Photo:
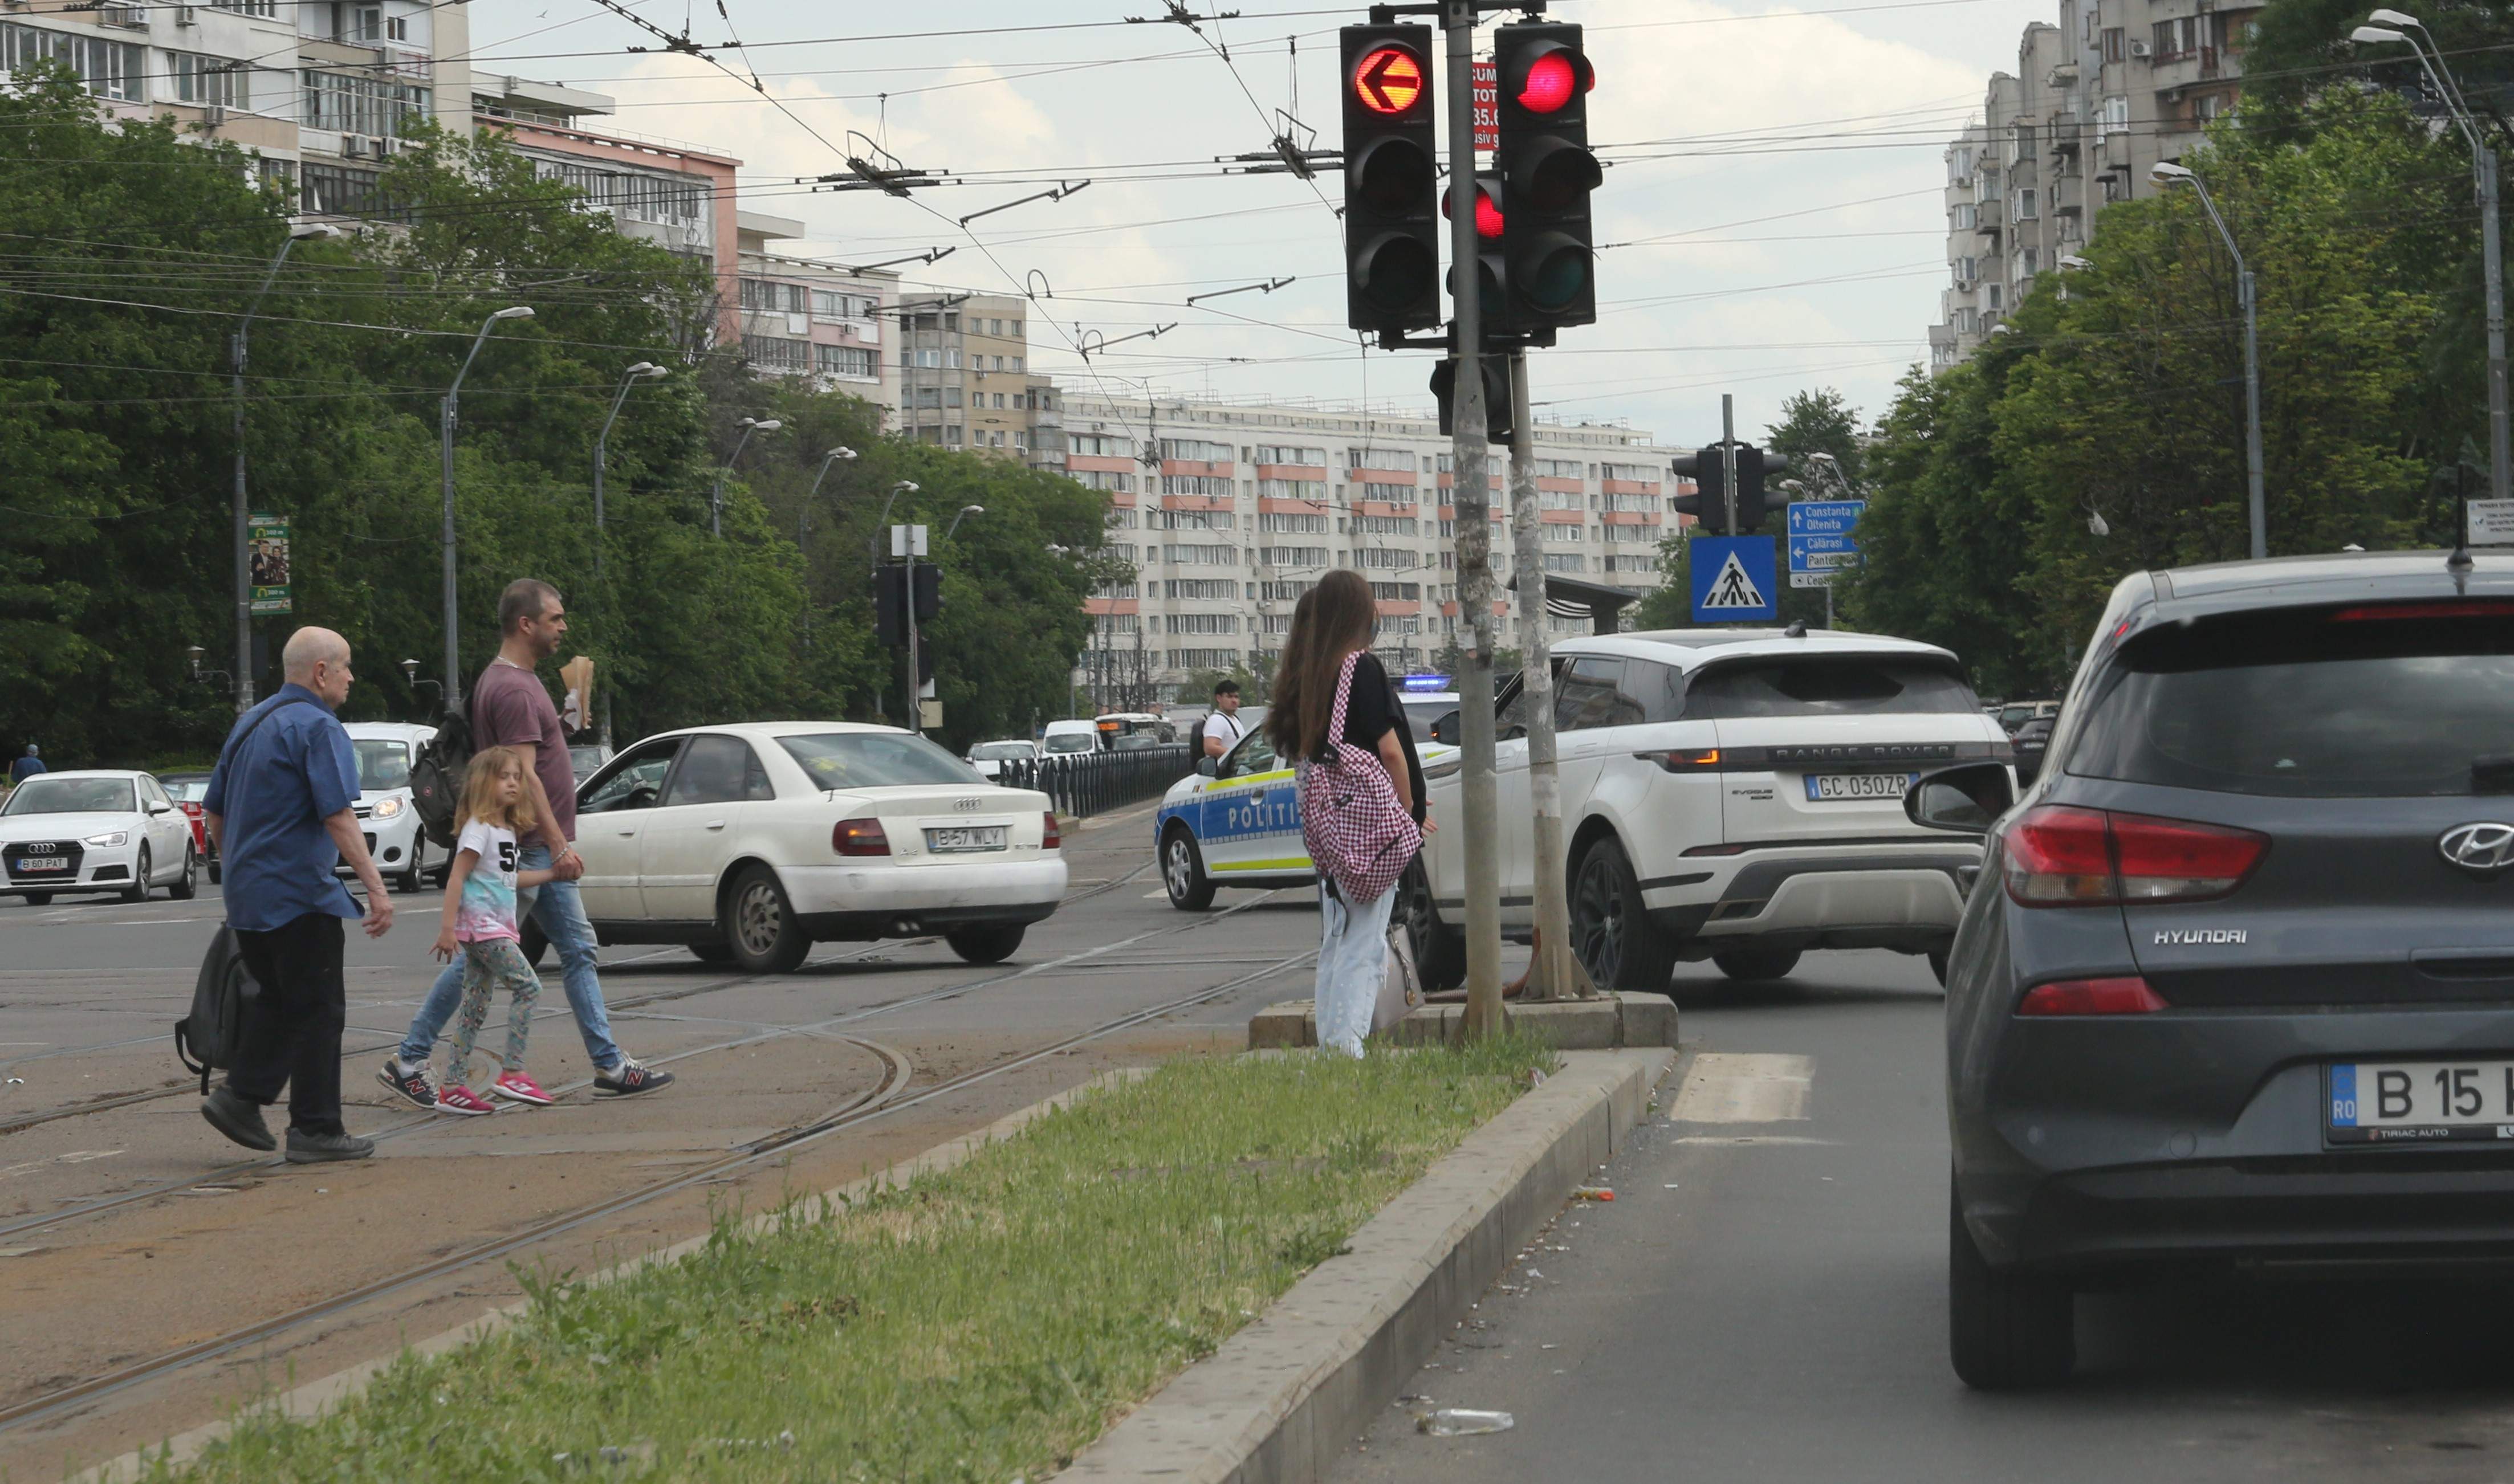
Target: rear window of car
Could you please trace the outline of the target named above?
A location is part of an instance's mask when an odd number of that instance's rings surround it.
[[[206,797],[208,782],[207,777],[195,777],[161,781],[171,797],[178,802],[198,803]]]
[[[966,785],[979,778],[963,761],[922,737],[884,733],[786,735],[777,741],[801,767],[816,788],[836,789],[923,784]]]
[[[1717,719],[1878,714],[1980,713],[1980,704],[1970,685],[1958,674],[1926,662],[1894,658],[1825,657],[1722,665],[1693,675],[1686,683],[1683,715],[1690,719]]]
[[[2514,603],[2466,602],[2269,611],[2165,627],[2129,640],[2069,753],[2066,772],[2081,776],[2233,793],[2296,797],[2409,797],[2473,793],[2473,763],[2514,754]]]
[[[973,759],[986,760],[1019,759],[1034,756],[1036,750],[1031,743],[1019,742],[999,742],[980,744],[973,749],[971,755]]]
[[[1081,753],[1101,750],[1097,735],[1079,733],[1061,733],[1045,737],[1042,750],[1051,754]]]

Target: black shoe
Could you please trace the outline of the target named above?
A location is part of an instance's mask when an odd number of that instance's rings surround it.
[[[236,1143],[260,1151],[268,1151],[277,1147],[277,1142],[267,1128],[261,1107],[223,1085],[211,1091],[201,1106],[202,1115],[213,1127]]]
[[[342,1133],[308,1133],[291,1127],[287,1135],[286,1162],[294,1164],[303,1164],[358,1160],[371,1156],[375,1147],[374,1141]]]
[[[439,1108],[438,1093],[426,1065],[410,1071],[403,1071],[398,1056],[389,1057],[378,1072],[378,1079],[386,1089],[423,1110],[435,1111]]]
[[[631,1059],[625,1057],[616,1066],[608,1070],[598,1070],[593,1083],[597,1091],[618,1096],[629,1096],[661,1089],[675,1080],[675,1073],[643,1066]]]

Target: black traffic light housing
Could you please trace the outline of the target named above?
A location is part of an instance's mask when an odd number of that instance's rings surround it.
[[[907,642],[907,622],[904,613],[903,594],[907,591],[909,568],[903,564],[887,564],[875,569],[874,599],[877,642],[888,647],[904,647]],[[918,623],[930,622],[938,617],[941,609],[941,575],[939,567],[921,562],[914,569],[915,619]]]
[[[1488,353],[1479,358],[1484,387],[1488,444],[1507,445],[1513,441],[1513,387],[1511,378],[1512,361],[1508,355]],[[1439,432],[1444,437],[1453,433],[1453,408],[1458,363],[1453,354],[1436,363],[1429,383],[1438,407]]]
[[[1438,114],[1433,75],[1437,64],[1431,26],[1416,24],[1373,24],[1343,27],[1341,84],[1349,326],[1359,331],[1389,335],[1437,327],[1440,324]]]
[[[1673,460],[1672,473],[1695,480],[1697,493],[1674,498],[1673,504],[1678,513],[1692,516],[1712,533],[1735,535],[1758,529],[1769,513],[1765,484],[1768,476],[1789,472],[1792,463],[1786,455],[1771,454],[1754,445],[1736,445],[1735,463],[1738,484],[1736,530],[1727,529],[1723,445],[1714,444]]]
[[[1590,200],[1603,174],[1590,146],[1586,103],[1595,79],[1579,24],[1540,21],[1504,25],[1495,31],[1498,145],[1494,161],[1503,182],[1506,274],[1514,329],[1534,333],[1596,322],[1597,310],[1595,248]]]

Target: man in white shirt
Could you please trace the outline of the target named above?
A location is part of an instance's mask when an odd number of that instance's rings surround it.
[[[1236,681],[1225,679],[1216,686],[1213,697],[1214,709],[1202,723],[1202,739],[1204,755],[1216,759],[1223,757],[1244,738],[1249,728],[1237,717],[1241,701]]]

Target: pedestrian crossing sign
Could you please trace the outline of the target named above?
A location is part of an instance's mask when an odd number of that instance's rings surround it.
[[[1689,544],[1692,617],[1697,624],[1773,620],[1777,618],[1777,583],[1775,543],[1771,537],[1695,537]]]

